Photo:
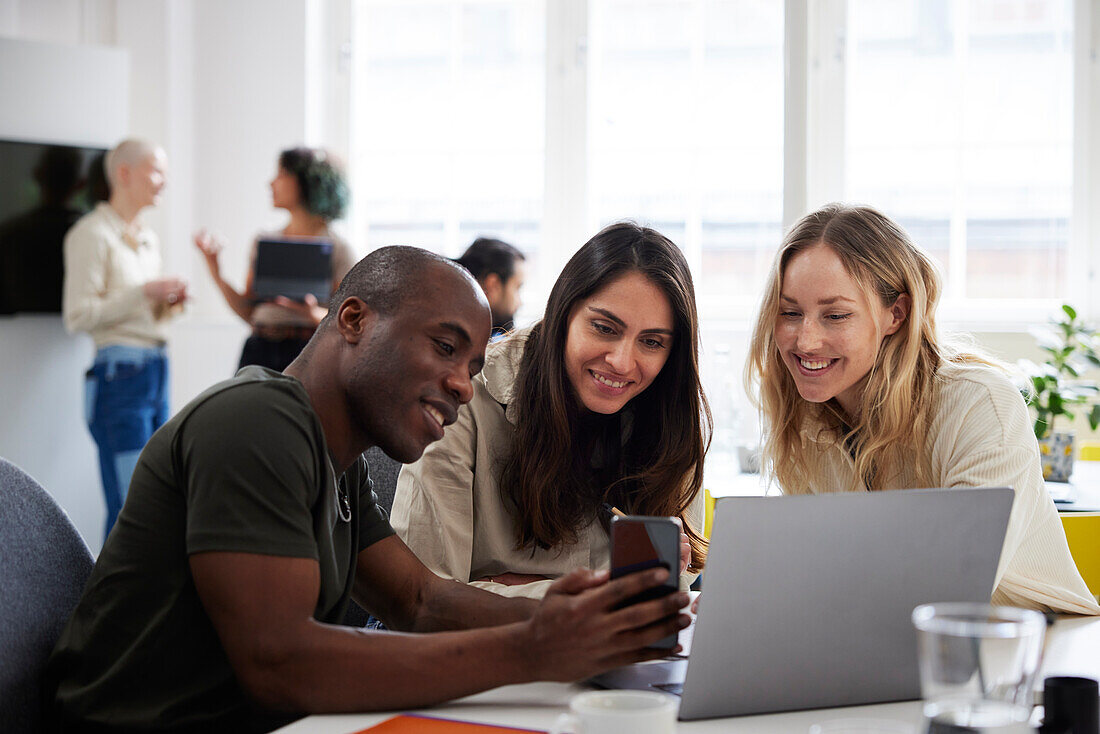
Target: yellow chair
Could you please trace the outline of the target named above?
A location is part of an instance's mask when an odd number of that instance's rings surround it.
[[[708,489],[704,488],[705,502],[704,536],[709,540],[711,536],[715,506],[715,499]]]
[[[1086,461],[1100,461],[1100,442],[1090,441],[1082,441],[1080,445],[1079,459]]]
[[[1060,514],[1071,554],[1086,584],[1093,595],[1100,596],[1100,512],[1065,512]]]

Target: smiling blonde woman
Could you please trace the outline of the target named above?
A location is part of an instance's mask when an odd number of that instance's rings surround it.
[[[934,263],[897,224],[871,208],[833,205],[805,216],[791,228],[777,253],[753,334],[746,374],[750,395],[757,395],[765,430],[764,467],[785,494],[798,494],[936,487],[1012,486],[1016,493],[992,598],[994,603],[1100,615],[1070,556],[1060,521],[1042,480],[1037,444],[1029,424],[1025,403],[1003,370],[987,358],[953,348],[939,339],[934,318],[942,286]]]

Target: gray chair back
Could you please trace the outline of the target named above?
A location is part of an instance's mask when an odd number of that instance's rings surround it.
[[[377,496],[379,505],[388,515],[392,506],[398,477],[402,464],[391,458],[377,447],[372,447],[363,454],[367,462],[374,491]],[[343,622],[346,626],[363,627],[370,619],[369,614],[353,601],[350,601]]]
[[[373,483],[374,491],[378,498],[378,505],[389,514],[392,506],[398,478],[402,464],[391,458],[377,447],[372,447],[364,453],[369,469],[369,473]]]
[[[42,701],[42,676],[47,659],[80,596],[94,564],[90,551],[67,515],[35,480],[9,461],[0,458],[0,731],[17,734],[39,731]]]

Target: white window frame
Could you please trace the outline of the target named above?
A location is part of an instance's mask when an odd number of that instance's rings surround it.
[[[1069,261],[1082,263],[1084,267],[1070,269],[1069,298],[1083,309],[1086,316],[1095,321],[1100,314],[1100,294],[1096,293],[1097,280],[1095,275],[1100,264],[1100,175],[1100,31],[1100,11],[1091,0],[1075,0],[1074,15],[1074,75],[1073,196]]]
[[[546,55],[546,122],[544,207],[542,260],[552,273],[558,273],[572,254],[572,249],[555,245],[559,243],[584,243],[591,235],[588,207],[588,110],[587,105],[588,53],[588,0],[547,0]]]

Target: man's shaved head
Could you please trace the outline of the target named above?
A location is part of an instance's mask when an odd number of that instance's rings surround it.
[[[108,152],[104,160],[105,173],[111,186],[117,186],[118,168],[123,165],[134,166],[151,156],[156,154],[159,149],[156,145],[143,139],[131,138],[122,141],[115,148]]]
[[[332,296],[329,311],[309,343],[285,372],[301,380],[322,414],[332,415],[346,450],[358,454],[373,444],[404,464],[417,460],[427,445],[442,438],[444,426],[456,421],[458,408],[473,397],[473,378],[482,367],[491,327],[490,310],[484,294],[469,272],[450,260],[417,247],[381,247],[353,266]]]
[[[325,321],[333,318],[341,303],[350,297],[358,297],[374,312],[388,317],[412,295],[421,295],[431,288],[439,276],[439,267],[447,268],[468,283],[479,294],[480,288],[466,269],[449,259],[423,249],[407,246],[391,246],[375,250],[360,261],[346,274],[330,300],[329,314]]]

